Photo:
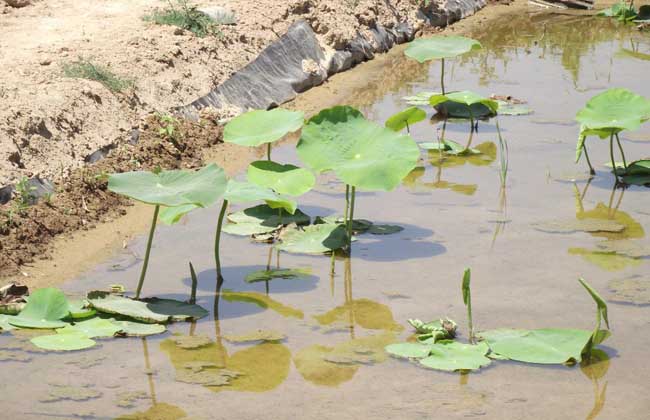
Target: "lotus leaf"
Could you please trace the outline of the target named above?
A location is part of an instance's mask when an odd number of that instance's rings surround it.
[[[300,159],[317,172],[333,170],[340,179],[348,185],[367,190],[391,190],[398,186],[401,181],[416,165],[420,154],[417,145],[410,137],[398,134],[365,119],[359,111],[349,106],[337,106],[322,111],[310,119],[303,129],[301,138],[297,146]]]
[[[92,308],[88,308],[88,302],[84,300],[73,300],[69,302],[69,316],[73,319],[83,319],[91,317],[95,315],[96,311]]]
[[[109,294],[94,294],[89,294],[88,300],[93,308],[100,312],[128,317],[142,322],[151,324],[158,323],[165,323],[169,321],[170,317],[168,314],[158,313],[152,311],[146,302]]]
[[[633,258],[642,258],[650,256],[650,245],[642,243],[638,241],[630,240],[615,240],[611,241],[605,241],[601,242],[596,245],[600,252],[607,253],[614,253]]]
[[[15,327],[10,324],[8,321],[14,317],[9,315],[0,314],[0,331],[9,331],[15,329]]]
[[[229,234],[243,236],[247,236],[263,234],[273,232],[281,226],[266,226],[262,224],[258,223],[230,223],[223,226],[222,231]]]
[[[271,110],[253,110],[240,115],[234,118],[225,126],[223,137],[225,142],[238,144],[238,145],[255,147],[267,143],[271,143],[280,139],[289,133],[294,132],[300,129],[304,122],[304,114],[300,112],[291,111],[280,108],[276,108]]]
[[[162,299],[153,297],[142,299],[142,302],[146,303],[146,307],[151,311],[157,314],[168,316],[173,321],[191,321],[201,319],[210,313],[199,305],[197,305],[170,299]]]
[[[450,107],[441,110],[444,114],[455,117],[476,118],[492,115],[496,115],[500,105],[495,101],[470,91],[458,91],[445,94],[438,94],[430,97],[429,102],[431,106],[435,106],[449,102],[463,105],[463,107]]]
[[[438,142],[424,142],[418,144],[420,148],[427,150],[431,150],[440,151],[440,149],[447,154],[452,155],[460,156],[477,155],[482,153],[480,150],[472,148],[467,149],[465,146],[453,141],[449,140],[442,140]]]
[[[265,161],[257,161],[250,164],[247,173],[248,178],[252,183],[269,188],[280,194],[284,194],[294,196],[299,196],[311,190],[315,183],[316,179],[312,172],[304,168],[300,168],[294,165],[288,164],[281,164],[269,160]]]
[[[197,171],[173,170],[156,173],[142,171],[113,174],[109,176],[108,188],[112,191],[145,203],[170,207],[192,204],[202,207],[206,207],[217,201],[225,193],[227,180],[223,170],[213,163]]]
[[[88,386],[84,386],[78,387],[59,384],[50,384],[51,386],[46,397],[38,399],[41,402],[54,402],[67,400],[74,401],[85,401],[101,397],[102,393],[99,391],[92,389]]]
[[[429,345],[430,353],[428,357],[420,359],[419,363],[426,367],[434,369],[447,371],[464,370],[472,370],[481,368],[490,364],[491,360],[486,356],[490,350],[485,343],[480,343],[476,345],[465,344],[450,340],[443,340]]]
[[[386,235],[400,232],[405,229],[401,226],[395,225],[382,225],[374,224],[369,228],[368,232],[375,235]]]
[[[159,324],[147,324],[143,323],[120,320],[110,320],[119,330],[118,335],[122,336],[135,337],[140,337],[161,334],[166,331],[166,326]]]
[[[452,58],[474,50],[478,50],[482,48],[481,44],[477,41],[473,39],[460,36],[436,36],[434,37],[416,39],[410,43],[405,51],[405,55],[416,60],[421,63],[431,60],[437,59]]]
[[[281,243],[275,245],[276,249],[293,253],[316,254],[320,254],[340,249],[348,243],[347,233],[344,225],[328,224],[309,225],[302,228],[297,227],[289,228],[282,233],[281,238]]]
[[[267,205],[260,205],[230,214],[226,217],[230,222],[239,224],[248,223],[261,224],[261,225],[275,228],[281,224],[278,212]],[[285,215],[287,214],[282,215],[282,224],[288,224],[295,223],[299,225],[310,224],[310,217],[297,208],[293,214]]]
[[[178,223],[184,216],[190,212],[201,207],[193,204],[187,204],[179,206],[171,207],[166,207],[162,209],[159,213],[159,220],[163,223],[167,225],[172,225]]]
[[[583,350],[592,337],[592,332],[584,330],[568,329],[541,329],[535,330],[513,329],[498,329],[483,332],[479,334],[485,341],[493,352],[512,360],[531,363],[544,364],[561,364],[573,362],[580,362]]]
[[[607,285],[612,294],[610,300],[614,302],[629,303],[640,305],[650,305],[650,280],[644,279],[639,276],[634,276],[629,278],[613,280]]]
[[[20,314],[8,320],[14,326],[26,328],[46,329],[59,328],[66,326],[67,324],[60,320],[69,315],[69,303],[62,291],[54,288],[43,288],[35,291],[29,298],[29,300]]]
[[[417,107],[413,106],[406,109],[395,114],[387,119],[385,123],[385,127],[397,132],[414,124],[418,122],[422,121],[426,119],[426,112],[421,109]]]
[[[645,185],[650,184],[650,160],[644,159],[646,160],[641,160],[630,163],[627,167],[627,169],[621,168],[616,169],[617,174],[621,175],[624,182],[628,184],[639,185]]]
[[[83,335],[89,338],[98,338],[113,337],[121,329],[108,319],[97,318],[93,318],[89,320],[77,322],[73,325],[70,325],[56,331],[59,334],[72,334]]]
[[[636,94],[627,89],[619,88],[612,88],[593,97],[586,103],[585,107],[578,112],[575,119],[582,124],[586,129],[592,130],[596,129],[601,130],[605,130],[609,133],[617,133],[623,130],[636,130],[644,122],[650,119],[650,100]]]
[[[196,349],[207,346],[213,344],[213,341],[208,336],[202,335],[192,335],[190,336],[175,336],[170,339],[172,341],[176,344],[177,347],[184,349]]]
[[[423,91],[411,96],[407,96],[402,98],[407,104],[415,106],[426,106],[430,105],[429,99],[433,96],[440,94],[439,92]]]
[[[246,275],[245,280],[248,283],[252,283],[264,281],[270,281],[276,279],[297,279],[311,275],[311,269],[307,268],[303,269],[276,269],[260,270],[252,272]]]
[[[352,227],[353,233],[362,233],[366,232],[370,229],[373,224],[371,221],[364,219],[354,219],[352,222]],[[334,216],[327,216],[325,217],[317,216],[314,221],[314,224],[328,223],[330,224],[343,225],[345,222],[342,217]]]
[[[431,352],[431,346],[419,343],[397,343],[395,344],[391,344],[385,347],[386,352],[394,356],[406,358],[417,358],[419,359],[427,357]]]
[[[229,342],[238,343],[245,343],[259,341],[278,341],[283,340],[287,337],[285,334],[275,331],[270,331],[258,330],[246,334],[238,335],[224,335],[223,338]]]
[[[231,180],[228,184],[224,198],[233,203],[244,203],[263,200],[270,209],[277,209],[281,208],[285,210],[290,214],[295,214],[297,203],[294,201],[275,192],[270,189],[251,182],[239,182]]]
[[[81,333],[67,333],[65,334],[59,334],[47,335],[35,337],[30,340],[34,345],[42,349],[56,351],[69,351],[80,350],[92,347],[97,343]]]
[[[528,115],[533,113],[533,110],[525,104],[509,103],[505,101],[497,100],[498,108],[498,115],[508,115],[515,116]]]

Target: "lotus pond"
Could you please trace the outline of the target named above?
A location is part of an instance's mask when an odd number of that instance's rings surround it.
[[[301,171],[288,164],[324,170],[327,151],[318,149],[318,131],[308,126],[297,152],[294,140],[260,146],[260,159],[271,158],[283,166],[260,160],[216,194],[197,198],[194,191],[174,191],[175,204],[192,211],[183,217],[163,208],[160,219],[177,224],[156,227],[146,273],[142,269],[149,237],[137,239],[109,261],[61,285],[68,299],[85,298],[87,292],[115,285],[161,299],[145,302],[153,312],[188,312],[189,307],[169,309],[166,299],[193,300],[200,308],[190,307],[196,321],[168,323],[163,334],[105,339],[101,335],[142,335],[157,332],[158,323],[134,325],[108,320],[43,339],[54,332],[21,328],[0,334],[0,375],[3,400],[17,402],[3,408],[7,418],[136,418],[159,419],[202,418],[424,418],[644,418],[650,408],[648,355],[650,318],[649,241],[650,200],[647,187],[615,184],[632,162],[649,157],[650,124],[616,132],[628,161],[611,173],[610,146],[618,153],[613,131],[600,141],[598,133],[587,140],[594,177],[585,162],[575,163],[577,135],[585,130],[574,118],[591,98],[615,86],[649,98],[646,78],[650,45],[648,36],[614,20],[582,17],[507,17],[491,33],[473,35],[484,47],[444,62],[446,96],[453,99],[455,90],[476,92],[486,98],[493,94],[516,116],[500,115],[497,120],[443,120],[431,118],[443,95],[420,94],[440,89],[441,69],[439,61],[416,62],[397,50],[385,59],[385,73],[351,95],[350,104],[379,125],[409,106],[420,106],[426,117],[413,109],[390,123],[420,144],[413,169],[396,181],[397,188],[372,188],[377,178],[359,179],[355,165],[346,163],[311,179],[277,175]],[[349,254],[311,255],[293,253],[297,247],[323,245],[324,241],[298,237],[290,229],[273,245],[267,232],[256,232],[258,241],[234,233],[249,233],[252,215],[241,210],[264,202],[271,207],[256,211],[286,223],[319,216],[339,247],[349,247]],[[86,316],[73,304],[63,311],[52,291],[32,293],[32,309],[23,311],[14,324],[59,323],[68,315]],[[222,197],[230,201],[220,237],[214,237]],[[52,352],[42,347],[68,345],[68,336],[88,350]],[[114,295],[93,294],[91,301],[108,312]],[[585,343],[596,344],[607,327],[612,335],[586,355],[580,355]],[[159,190],[173,189],[174,179],[152,174]],[[396,156],[393,149],[363,151],[377,158]],[[346,212],[357,222],[347,226],[333,223]],[[246,187],[245,179],[258,180],[257,187]],[[399,172],[399,163],[392,162],[390,173]],[[290,127],[301,125],[290,113]],[[337,110],[354,120],[354,111]],[[212,166],[203,171],[222,177]],[[349,229],[358,234],[347,244]],[[218,265],[223,281],[216,282]],[[215,204],[197,209],[197,203]]]

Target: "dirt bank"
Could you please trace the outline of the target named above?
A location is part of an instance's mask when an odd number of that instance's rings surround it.
[[[92,164],[82,165],[78,161],[76,169],[65,169],[54,175],[56,193],[38,204],[19,211],[10,203],[1,208],[0,223],[0,264],[2,277],[8,277],[17,273],[30,276],[30,283],[61,281],[51,278],[52,273],[68,277],[96,259],[92,256],[104,255],[131,235],[141,231],[145,224],[137,206],[128,209],[125,201],[105,191],[105,175],[111,172],[160,166],[164,168],[195,167],[214,160],[227,165],[231,173],[242,168],[254,157],[256,152],[219,144],[221,130],[216,121],[219,115],[208,113],[198,123],[180,120],[176,123],[183,145],[182,150],[159,136],[160,120],[150,112],[136,106],[130,108],[136,119],[134,124],[123,124],[123,138],[106,158]],[[311,106],[302,99],[301,108],[316,109],[351,97],[353,86],[386,74],[384,66],[390,54],[367,64],[369,71],[359,70],[334,79],[319,89],[321,93],[313,91]],[[489,17],[511,11],[513,7],[498,6],[447,30],[457,32],[469,27],[484,25]],[[57,74],[54,80],[44,85],[66,92],[61,83],[87,84],[97,91],[104,89],[99,83],[75,79],[66,79]],[[195,91],[175,92],[179,95],[174,101],[163,95],[154,95],[160,103],[165,99],[170,106],[189,102],[198,92],[207,93],[195,85]],[[36,19],[35,11],[56,3],[45,1],[30,7],[11,11],[10,18],[23,15]],[[128,94],[138,97],[138,104],[149,103],[143,100],[145,90],[136,87],[133,92],[117,95],[105,92],[107,96],[118,98],[121,106],[127,106]],[[190,35],[174,35],[174,29],[160,26],[147,29],[161,32],[163,36],[180,37]],[[14,116],[0,119],[3,129],[21,120]],[[100,124],[102,119],[95,115],[80,120],[87,125]],[[181,63],[158,73],[152,73],[153,78],[172,74]],[[136,126],[139,130],[139,142],[132,144],[131,129]],[[45,106],[33,108],[26,107],[24,113],[45,112]],[[25,54],[24,59],[38,64],[38,71],[44,71],[31,55]],[[3,47],[1,60],[8,64],[7,55]],[[120,217],[119,232],[116,223],[104,223]],[[42,260],[51,257],[55,248],[56,262]],[[103,99],[99,102],[94,98],[93,103],[101,105],[111,101]],[[145,10],[144,2],[129,2],[134,7],[139,4]],[[108,112],[105,118],[115,118],[115,114]],[[14,106],[10,99],[11,105],[0,112],[6,112]],[[262,35],[256,35],[262,49]],[[14,95],[27,95],[16,89]],[[33,77],[33,73],[26,72],[26,78]],[[191,77],[187,82],[190,87],[194,82]],[[47,130],[53,133],[54,129],[46,124]],[[47,162],[53,162],[56,158],[48,157]],[[95,143],[88,151],[102,143]],[[134,66],[124,68],[135,71]],[[58,38],[53,34],[53,43]],[[222,79],[228,73],[223,71]],[[138,109],[144,115],[138,116]],[[6,43],[4,36],[0,42]],[[6,140],[4,132],[1,139]],[[101,222],[99,229],[94,228]],[[17,79],[14,73],[11,78]]]

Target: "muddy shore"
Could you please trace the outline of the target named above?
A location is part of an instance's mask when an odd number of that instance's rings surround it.
[[[106,157],[96,162],[64,171],[66,176],[54,177],[56,193],[21,211],[12,211],[11,203],[2,207],[3,213],[0,222],[0,265],[3,279],[18,278],[33,286],[56,283],[90,266],[145,229],[148,217],[142,217],[147,209],[129,202],[106,191],[106,174],[116,171],[148,169],[158,166],[165,168],[194,168],[213,161],[222,165],[232,175],[243,168],[261,152],[220,143],[221,129],[218,122],[224,114],[209,109],[201,111],[199,121],[178,119],[178,129],[182,143],[181,150],[159,136],[160,120],[150,113],[143,115],[137,125],[139,136],[137,144],[129,141],[130,135],[111,149]],[[309,113],[345,100],[359,105],[370,98],[355,96],[354,87],[375,82],[378,87],[385,85],[390,77],[390,62],[402,53],[398,46],[386,54],[378,54],[375,59],[359,66],[353,71],[332,76],[326,83],[299,96],[286,106],[299,108]],[[510,5],[491,5],[478,14],[444,29],[451,33],[462,33],[484,26],[492,19],[507,13],[526,13],[527,7],[524,1]],[[442,28],[427,28],[427,31],[438,31]],[[189,99],[178,103],[190,103]]]

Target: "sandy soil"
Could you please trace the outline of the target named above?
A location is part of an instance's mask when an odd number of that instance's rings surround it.
[[[285,31],[296,19],[307,19],[325,44],[338,49],[360,33],[378,23],[391,27],[401,21],[419,22],[415,16],[420,0],[395,0],[387,1],[365,0],[222,0],[197,2],[201,6],[226,6],[235,12],[239,20],[236,25],[221,25],[221,35],[201,38],[172,26],[155,25],[142,19],[156,8],[164,8],[167,2],[147,0],[40,0],[21,8],[4,6],[0,11],[0,97],[3,105],[0,109],[0,186],[15,182],[22,177],[38,175],[50,179],[66,178],[70,169],[81,166],[88,155],[107,144],[128,141],[132,129],[138,127],[143,117],[152,112],[162,112],[189,102],[206,93],[253,59],[257,54]],[[64,77],[63,66],[81,57],[106,67],[121,78],[133,81],[134,87],[116,95],[98,82]]]

